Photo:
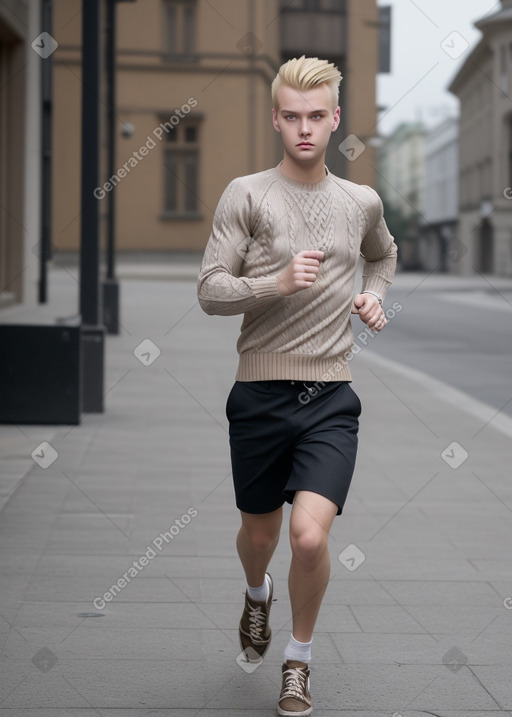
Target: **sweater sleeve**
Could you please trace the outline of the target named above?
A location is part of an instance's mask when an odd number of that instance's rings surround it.
[[[221,197],[214,216],[212,230],[205,251],[197,283],[198,300],[202,309],[209,315],[235,315],[249,311],[263,304],[283,298],[277,290],[276,276],[244,277],[240,276],[244,256],[252,237],[251,216],[251,198],[240,179],[235,179],[228,186]]]
[[[384,299],[388,289],[392,282],[396,268],[397,256],[397,247],[383,217],[383,204],[378,194],[371,187],[364,186],[371,194],[371,204],[368,212],[369,218],[369,227],[361,243],[361,255],[364,259],[362,281],[362,291],[368,290],[377,293]]]

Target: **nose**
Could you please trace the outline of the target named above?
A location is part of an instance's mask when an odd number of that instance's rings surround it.
[[[300,135],[303,136],[307,136],[311,134],[307,118],[303,118],[301,123],[300,130]]]

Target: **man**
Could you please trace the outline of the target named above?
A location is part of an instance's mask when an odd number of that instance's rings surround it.
[[[261,661],[271,642],[269,617],[274,585],[267,569],[279,539],[284,501],[292,503],[290,518],[291,562],[288,583],[292,614],[292,631],[284,656],[278,714],[299,717],[312,713],[309,685],[312,634],[331,571],[327,540],[334,517],[342,512],[353,473],[356,455],[360,400],[352,389],[348,360],[353,343],[350,314],[355,312],[371,330],[380,331],[387,322],[381,305],[396,269],[396,246],[383,218],[382,203],[374,190],[333,176],[324,164],[329,137],[339,126],[338,86],[342,78],[337,68],[325,60],[302,57],[283,64],[272,85],[273,125],[283,140],[284,158],[276,168],[232,180],[219,201],[198,280],[198,300],[206,314],[244,314],[238,343],[239,363],[235,381],[226,403],[236,503],[241,512],[241,526],[236,542],[247,583],[245,604],[239,628],[242,649],[248,662]],[[352,299],[358,256],[364,256],[362,291]]]

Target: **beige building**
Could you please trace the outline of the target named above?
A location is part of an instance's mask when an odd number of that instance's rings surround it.
[[[460,151],[459,168],[460,184],[459,207],[459,243],[452,270],[465,275],[479,271],[512,277],[512,57],[510,49],[512,45],[512,0],[502,0],[501,9],[476,23],[484,36],[465,61],[448,89],[460,99]]]
[[[117,212],[117,247],[122,250],[203,250],[210,232],[213,213],[221,193],[232,178],[276,166],[282,157],[279,139],[271,124],[270,84],[282,62],[296,55],[317,55],[336,62],[344,77],[341,87],[342,124],[332,140],[327,159],[328,167],[335,173],[358,183],[375,184],[373,148],[367,143],[377,123],[375,87],[378,64],[379,16],[376,0],[150,0],[139,0],[117,5],[117,115],[118,129],[116,171],[112,177],[104,176],[95,194],[106,210],[106,197],[115,184]],[[78,249],[80,238],[81,0],[54,0],[54,34],[59,46],[54,55],[52,243],[56,251]],[[352,161],[337,148],[352,133],[365,144],[365,151]]]

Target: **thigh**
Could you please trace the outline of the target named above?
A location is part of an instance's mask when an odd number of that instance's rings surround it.
[[[333,521],[337,513],[338,506],[334,502],[320,494],[306,490],[298,490],[295,495],[290,517],[290,536],[292,537],[311,532],[318,534],[327,540]]]
[[[301,430],[294,445],[292,470],[285,488],[285,495],[288,501],[292,503],[296,491],[305,490],[320,494],[337,505],[337,515],[341,514],[347,497],[355,466],[358,442],[359,417],[361,410],[361,405],[358,397],[346,381],[337,386],[329,386],[322,396],[321,391],[310,404],[304,406],[304,413],[300,421]]]
[[[237,507],[245,513],[254,514],[270,513],[281,507],[285,501],[283,489],[290,474],[292,462],[292,443],[287,435],[286,426],[286,395],[280,391],[279,386],[267,386],[268,382],[236,382],[227,400],[226,412],[229,422],[229,440],[234,487]]]
[[[242,524],[249,534],[253,535],[261,535],[273,539],[279,536],[282,523],[282,516],[283,514],[282,507],[271,512],[262,514],[250,514],[240,510],[241,516]]]

